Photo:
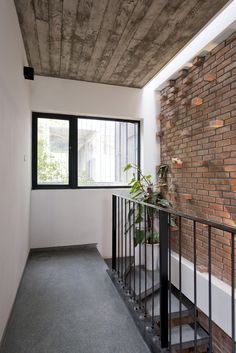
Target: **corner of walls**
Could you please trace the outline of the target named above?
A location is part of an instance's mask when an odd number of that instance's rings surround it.
[[[158,128],[157,116],[160,110],[160,106],[159,93],[152,89],[142,89],[142,95],[140,103],[140,114],[143,118],[144,129],[142,131],[142,144],[143,148],[142,153],[142,166],[146,174],[150,174],[156,177],[156,167],[160,162],[160,142],[156,136],[156,132]]]
[[[143,153],[142,157],[145,172],[155,174],[155,167],[159,160],[159,154],[156,142],[156,112],[158,108],[155,92],[145,92],[140,89],[61,79],[37,76],[32,84],[32,94],[31,107],[33,111],[92,116],[137,119],[141,120],[142,126],[142,143]],[[107,190],[78,190],[32,190],[31,195],[31,224],[30,228],[31,244],[32,248],[43,247],[84,244],[89,243],[98,243],[98,248],[103,257],[111,257],[111,193],[122,193],[128,191],[119,189]]]

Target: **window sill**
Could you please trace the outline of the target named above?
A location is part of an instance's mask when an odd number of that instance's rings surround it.
[[[63,190],[67,189],[71,190],[88,189],[86,190],[93,189],[127,189],[131,187],[127,185],[107,186],[83,186],[73,187],[66,185],[38,185],[33,187],[32,186],[32,190]]]

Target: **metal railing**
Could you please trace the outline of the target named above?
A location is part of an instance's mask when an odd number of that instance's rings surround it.
[[[213,279],[212,268],[212,252],[215,230],[225,232],[229,235],[231,273],[230,274],[231,298],[230,309],[231,332],[227,337],[230,347],[229,352],[235,353],[235,242],[236,228],[231,227],[181,213],[171,209],[167,209],[119,195],[112,195],[112,273],[123,292],[136,313],[144,328],[144,332],[148,332],[152,337],[150,346],[154,352],[163,351],[184,352],[185,349],[191,349],[194,353],[198,352],[199,346],[204,347],[205,351],[213,353],[215,342],[214,331],[216,326],[212,317],[212,283]],[[199,272],[197,266],[199,251],[197,246],[199,226],[204,227],[206,233],[207,255],[206,283],[208,288],[205,300],[205,312],[198,304],[198,280]],[[193,272],[192,299],[186,295],[186,283],[183,289],[183,266],[185,259],[182,253],[184,230],[187,222],[192,231],[188,234],[192,248],[192,266]],[[173,253],[177,262],[173,266]]]

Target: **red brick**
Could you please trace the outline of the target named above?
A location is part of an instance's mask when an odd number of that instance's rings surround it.
[[[166,102],[162,102],[161,110],[166,116],[161,118],[161,129],[165,126],[166,121],[178,108],[178,116],[176,116],[175,127],[165,132],[161,147],[161,161],[170,165],[172,156],[177,156],[184,161],[183,169],[171,168],[171,176],[177,186],[179,194],[192,194],[194,199],[188,203],[180,197],[173,198],[173,207],[183,212],[230,225],[235,226],[236,222],[236,63],[236,33],[216,47],[211,54],[207,55],[203,66],[189,69],[189,75],[192,79],[192,84],[185,87],[188,100],[198,96],[203,98],[203,104],[197,107],[181,106],[181,99],[178,92],[175,105],[167,106]],[[230,284],[230,233],[213,229],[212,234],[212,274]],[[197,224],[197,261],[199,265],[207,266],[208,247],[208,229]],[[193,262],[193,251],[192,224],[185,221],[182,226],[182,248],[183,256]],[[213,345],[215,353],[230,353],[230,338],[214,325],[213,329],[215,333]],[[204,81],[204,76],[213,69],[217,74],[216,80],[211,82]],[[225,126],[218,128],[209,127],[211,119],[223,120]],[[181,138],[181,132],[185,129],[191,129],[191,136]],[[175,235],[173,239],[173,249],[178,249],[178,240]],[[179,88],[183,88],[183,79],[177,78],[176,84]],[[164,89],[162,94],[169,94]]]

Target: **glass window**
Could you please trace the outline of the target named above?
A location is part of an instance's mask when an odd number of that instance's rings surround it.
[[[128,187],[128,183],[131,178],[133,171],[124,172],[124,168],[128,163],[139,164],[139,122],[99,118],[88,118],[55,114],[37,113],[33,113],[32,138],[32,188],[79,188],[83,187],[87,188],[92,187]]]
[[[96,186],[114,186],[127,185],[130,179],[130,175],[123,172],[124,166],[128,163],[138,164],[138,125],[134,123],[105,120],[91,119],[78,119],[78,186],[87,186],[91,185]]]
[[[62,120],[43,118],[39,118],[38,121],[37,154],[37,182],[39,185],[50,184],[55,184],[68,185],[69,181],[69,120]]]

